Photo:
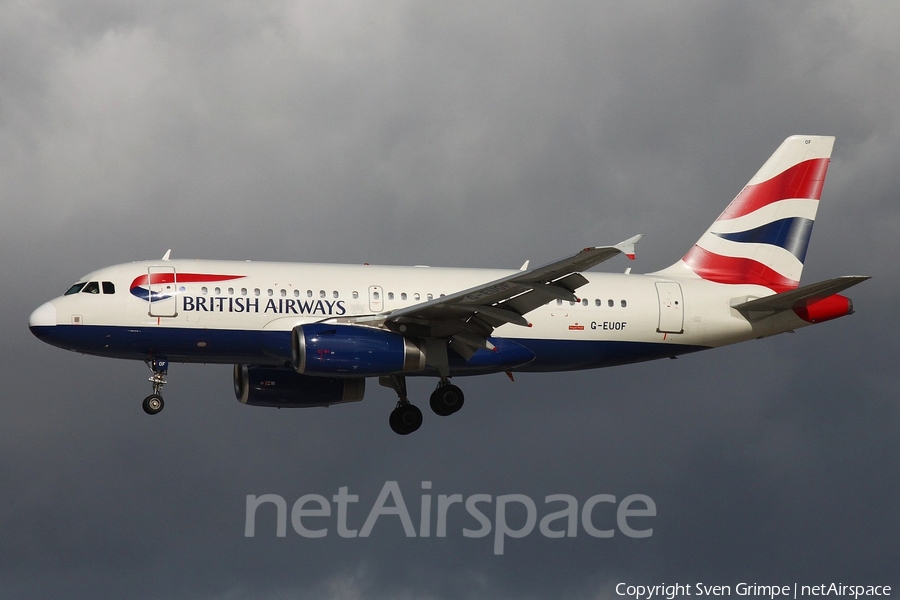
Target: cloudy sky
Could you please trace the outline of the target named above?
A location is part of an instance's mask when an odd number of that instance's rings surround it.
[[[0,421],[0,596],[92,598],[614,598],[616,583],[810,584],[829,583],[900,585],[898,370],[896,366],[900,165],[900,5],[862,2],[453,2],[386,2],[0,0],[0,271],[4,287]],[[370,384],[365,402],[330,409],[280,410],[245,407],[234,400],[228,366],[172,365],[165,412],[151,419],[139,407],[149,389],[145,365],[76,355],[39,343],[25,327],[29,312],[96,267],[163,255],[184,257],[517,268],[525,259],[542,262],[642,233],[637,262],[611,261],[603,269],[659,270],[681,256],[784,138],[795,133],[838,136],[803,277],[809,282],[849,273],[874,276],[853,291],[856,315],[789,335],[666,361],[592,372],[466,379],[466,409],[446,420],[429,414],[417,434],[400,438],[387,427],[393,392]],[[493,537],[467,538],[477,521],[455,512],[445,538],[405,538],[398,517],[383,516],[367,539],[274,534],[274,511],[260,510],[256,537],[244,537],[246,495],[279,494],[290,504],[305,494],[335,495],[342,486],[361,497],[348,522],[359,529],[386,481],[397,481],[417,525],[423,480],[432,482],[431,494],[527,494],[546,515],[545,496],[649,495],[658,507],[651,538],[547,538],[538,533],[506,541],[504,555],[493,553]],[[410,393],[425,407],[433,381],[413,380]],[[597,508],[597,525],[616,521],[609,508]],[[525,512],[511,508],[509,523],[522,524]]]

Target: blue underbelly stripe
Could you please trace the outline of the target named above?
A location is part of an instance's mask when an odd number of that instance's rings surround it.
[[[290,362],[290,332],[184,328],[57,325],[31,328],[38,338],[52,345],[82,353],[107,357],[140,360],[161,356],[172,362],[199,363],[282,365]],[[526,372],[578,370],[613,366],[670,357],[706,349],[702,346],[665,343],[583,340],[550,340],[505,338],[535,353],[534,360],[511,370]],[[451,352],[451,375],[477,375],[505,370],[494,365],[477,361],[468,364]],[[409,375],[433,375],[432,369]]]

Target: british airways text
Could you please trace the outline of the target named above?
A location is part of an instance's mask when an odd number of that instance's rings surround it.
[[[263,305],[260,298],[234,297],[215,297],[193,296],[183,295],[182,300],[182,310],[186,312],[218,312],[251,313],[289,314],[304,315],[322,315],[341,316],[347,312],[343,300],[302,300],[287,298],[267,299]]]

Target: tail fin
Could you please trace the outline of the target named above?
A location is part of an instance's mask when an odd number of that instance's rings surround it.
[[[680,261],[659,273],[673,276],[693,274],[707,280],[724,284],[751,284],[764,286],[777,293],[798,287],[809,241],[834,142],[832,136],[793,136],[786,139],[718,218]]]

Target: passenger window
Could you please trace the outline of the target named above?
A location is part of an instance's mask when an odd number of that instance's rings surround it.
[[[219,287],[215,287],[214,290],[214,294],[217,296],[221,295],[221,288]]]
[[[563,300],[561,299],[557,299],[557,304],[558,306],[562,306],[562,304]]]
[[[287,296],[287,292],[285,289],[281,289],[280,292],[281,297],[285,297]]]
[[[268,289],[267,290],[267,295],[270,297],[272,297],[274,294],[273,290],[270,288]]]
[[[326,298],[327,295],[325,290],[320,290],[319,295],[320,298]]]
[[[407,300],[407,293],[403,292],[402,294],[401,292],[401,300]]]
[[[100,288],[98,282],[93,281],[86,284],[81,293],[100,294]]]
[[[71,295],[79,293],[84,286],[86,285],[84,281],[73,285],[66,291],[64,295]]]
[[[419,301],[420,299],[420,295],[419,293],[415,293],[414,295],[414,299],[415,301]]]
[[[626,300],[622,299],[621,302],[621,307],[623,307],[623,308],[627,306]]]
[[[247,288],[241,288],[241,295],[243,296],[247,296],[248,292]]]
[[[113,283],[105,280],[102,284],[102,289],[104,294],[115,294],[115,287]]]
[[[358,299],[359,295],[357,291],[353,291],[352,294],[352,298],[354,299]]]
[[[261,290],[258,288],[254,288],[254,296],[258,296],[257,297],[261,295]]]
[[[433,295],[432,293],[428,293],[426,298],[430,301],[431,300],[433,299]]]
[[[614,301],[613,299],[609,299],[608,302],[608,306],[610,307],[614,307]]]
[[[203,295],[207,295],[208,293],[208,289],[206,286],[202,286],[201,289],[201,294]]]
[[[300,290],[295,288],[293,294],[295,298],[299,298],[300,296]]]
[[[584,306],[588,306],[589,302],[588,299],[584,299],[583,298],[582,303]]]
[[[234,294],[234,289],[233,287],[229,287],[228,290],[228,294],[229,296],[233,296]]]
[[[339,292],[337,291],[333,291],[333,298],[339,298]]]
[[[595,305],[598,307],[602,306],[602,302],[600,299],[596,299],[595,301]]]
[[[380,299],[380,295],[379,292],[375,291],[372,294],[373,299],[376,300]]]
[[[394,298],[394,292],[388,292],[387,298],[390,300],[393,300]]]
[[[307,297],[312,298],[313,296],[313,291],[311,290],[307,290]]]

